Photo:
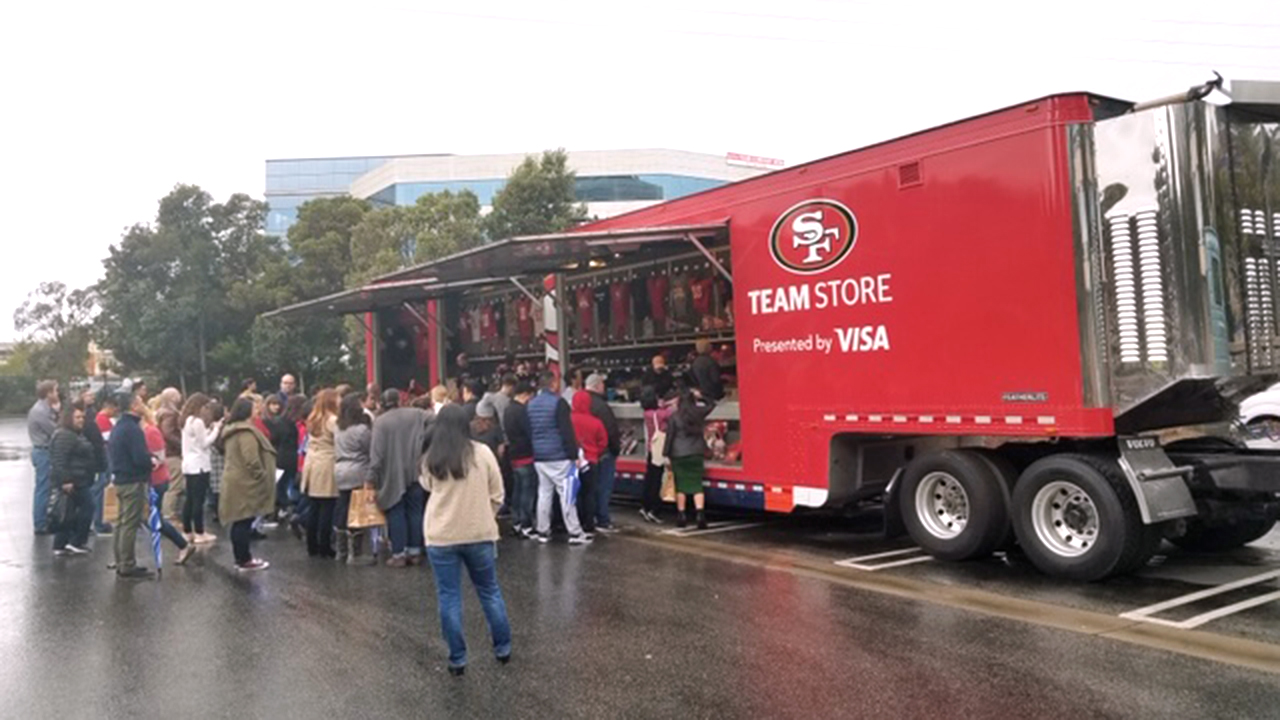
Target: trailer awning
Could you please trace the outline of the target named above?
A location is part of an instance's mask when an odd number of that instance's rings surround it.
[[[630,262],[645,254],[657,256],[671,251],[673,247],[693,245],[710,257],[708,250],[728,242],[728,224],[722,223],[588,232],[572,232],[512,238],[481,246],[377,278],[365,286],[284,307],[266,313],[262,316],[295,319],[340,314],[355,314],[438,297],[454,290],[509,282],[513,279],[579,269],[606,267],[624,258]]]
[[[485,245],[430,262],[376,278],[372,283],[377,284],[431,277],[446,281],[481,278],[500,279],[584,268],[593,261],[609,264],[621,255],[669,251],[674,245],[687,245],[694,240],[712,247],[728,241],[728,220],[711,224],[670,226],[600,231],[584,231],[517,237]]]
[[[441,282],[431,278],[370,285],[291,305],[264,313],[263,317],[289,319],[364,313],[384,308],[399,306],[404,303],[425,300],[438,297],[452,290],[473,286],[491,284],[492,280],[487,278],[467,281]]]

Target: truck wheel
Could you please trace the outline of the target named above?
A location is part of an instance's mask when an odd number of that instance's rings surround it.
[[[1276,524],[1275,520],[1248,518],[1232,524],[1207,526],[1200,521],[1193,519],[1188,522],[1187,531],[1183,536],[1170,539],[1174,544],[1186,550],[1196,552],[1220,552],[1241,547],[1268,534]]]
[[[1115,461],[1091,455],[1063,454],[1043,458],[1029,466],[1015,485],[1013,496],[1013,528],[1023,551],[1036,567],[1048,575],[1075,580],[1094,581],[1135,570],[1148,560],[1159,544],[1160,534],[1157,528],[1144,526],[1133,494]]]
[[[999,480],[991,466],[975,453],[967,450],[946,450],[917,457],[906,467],[899,496],[901,513],[909,535],[920,547],[934,557],[947,560],[965,560],[990,554],[1008,533],[1008,510]]]
[[[1011,461],[996,450],[980,448],[971,450],[987,464],[999,481],[999,485],[1006,508],[1012,508],[1012,490],[1018,477],[1017,470]],[[1005,531],[995,548],[997,550],[1011,550],[1016,544],[1011,522],[1006,522]]]

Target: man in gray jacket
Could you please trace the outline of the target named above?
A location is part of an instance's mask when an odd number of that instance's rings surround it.
[[[400,407],[400,392],[390,388],[383,395],[383,406],[394,408],[381,414],[373,423],[370,453],[370,466],[378,496],[378,505],[386,515],[392,552],[388,565],[394,567],[421,564],[424,545],[423,523],[425,504],[425,491],[419,483],[420,464],[427,440],[427,428],[434,415],[417,407]]]
[[[37,401],[31,408],[27,417],[29,437],[32,445],[31,458],[35,473],[35,480],[33,510],[33,527],[37,535],[49,534],[46,524],[47,509],[50,496],[50,472],[51,468],[50,445],[54,433],[57,429],[60,406],[57,380],[44,380],[37,384]]]

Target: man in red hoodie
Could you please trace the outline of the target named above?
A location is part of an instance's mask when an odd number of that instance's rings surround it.
[[[573,396],[571,419],[576,437],[587,465],[578,467],[581,487],[577,499],[578,516],[584,533],[590,536],[594,534],[596,517],[596,474],[601,456],[608,451],[608,435],[604,423],[591,413],[592,397],[590,392],[578,392]]]

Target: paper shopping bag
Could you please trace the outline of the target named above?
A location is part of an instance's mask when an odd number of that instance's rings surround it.
[[[667,466],[664,470],[660,497],[663,502],[672,503],[676,502],[676,492],[674,472],[671,467]]]
[[[115,484],[108,484],[105,489],[103,495],[103,507],[102,514],[104,523],[113,524],[118,521],[119,509],[118,498]]]
[[[359,488],[352,491],[347,525],[349,529],[361,529],[383,526],[386,522],[385,516],[377,504],[377,493],[371,489]]]

